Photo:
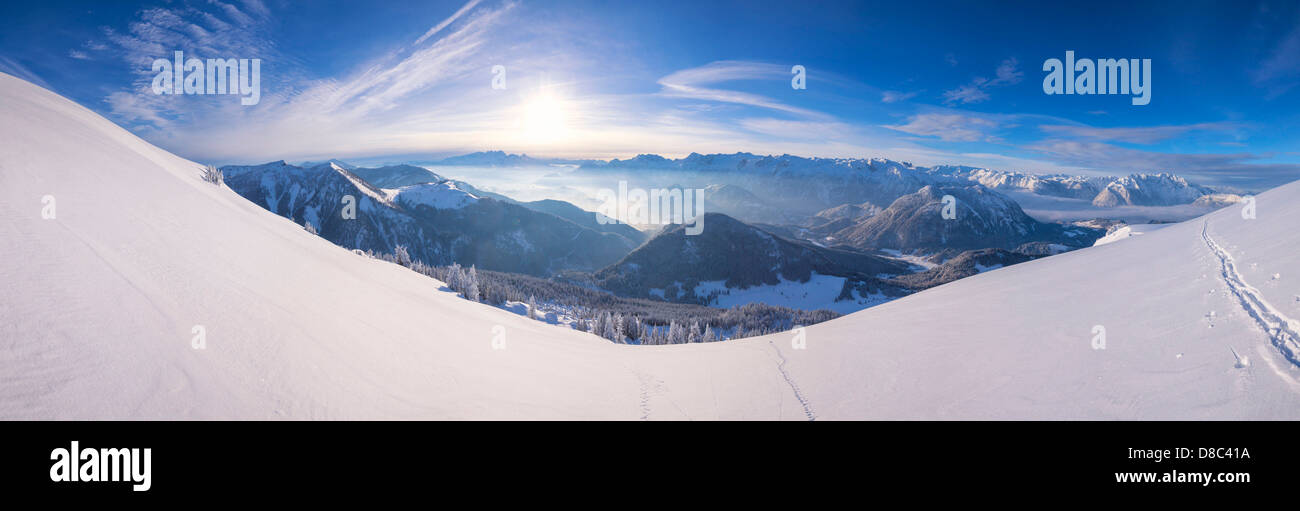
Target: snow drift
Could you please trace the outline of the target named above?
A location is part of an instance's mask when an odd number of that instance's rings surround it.
[[[650,347],[624,346],[457,298],[433,280],[392,264],[359,257],[199,177],[201,166],[154,147],[85,108],[18,79],[0,73],[0,279],[7,290],[0,298],[0,418],[433,418],[716,419],[975,418],[1300,418],[1300,371],[1289,357],[1300,314],[1300,253],[1295,225],[1300,215],[1300,185],[1292,184],[1257,196],[1258,219],[1245,220],[1234,207],[1119,243],[1081,250],[984,273],[794,333],[702,345]],[[42,218],[46,195],[54,199],[55,219]],[[197,326],[205,333],[206,349],[192,348]],[[1097,326],[1104,328],[1106,349],[1094,349]]]

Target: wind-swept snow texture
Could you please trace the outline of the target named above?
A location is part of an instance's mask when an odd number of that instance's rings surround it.
[[[199,177],[201,166],[159,150],[79,105],[0,73],[0,316],[0,418],[384,418],[765,419],[928,418],[1294,418],[1300,416],[1299,369],[1283,352],[1294,337],[1300,278],[1300,184],[1258,195],[1258,219],[1243,220],[1235,207],[1117,244],[1079,250],[984,273],[805,329],[806,350],[792,348],[793,333],[700,345],[646,347],[621,345],[455,297],[438,282],[393,264],[361,258]],[[1095,325],[1105,326],[1106,350],[1093,350]],[[55,198],[55,219],[42,219],[45,195]],[[206,349],[192,348],[198,326],[205,332]],[[1252,362],[1238,365],[1234,351]]]

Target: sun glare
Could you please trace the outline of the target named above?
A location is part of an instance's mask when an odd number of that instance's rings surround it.
[[[522,107],[521,118],[521,127],[527,139],[534,142],[555,142],[567,136],[569,117],[569,107],[563,99],[550,94],[539,94],[525,102]]]

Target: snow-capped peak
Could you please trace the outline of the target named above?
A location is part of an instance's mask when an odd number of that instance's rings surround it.
[[[471,193],[461,189],[455,182],[449,180],[437,183],[426,183],[407,186],[397,189],[391,189],[385,190],[387,196],[392,198],[396,202],[408,207],[427,206],[436,209],[459,209],[476,202],[480,199]]]

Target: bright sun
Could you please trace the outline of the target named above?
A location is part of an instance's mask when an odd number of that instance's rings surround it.
[[[547,94],[539,94],[523,104],[521,115],[521,127],[529,140],[536,142],[554,142],[563,138],[567,133],[569,108],[565,101],[553,95]]]

